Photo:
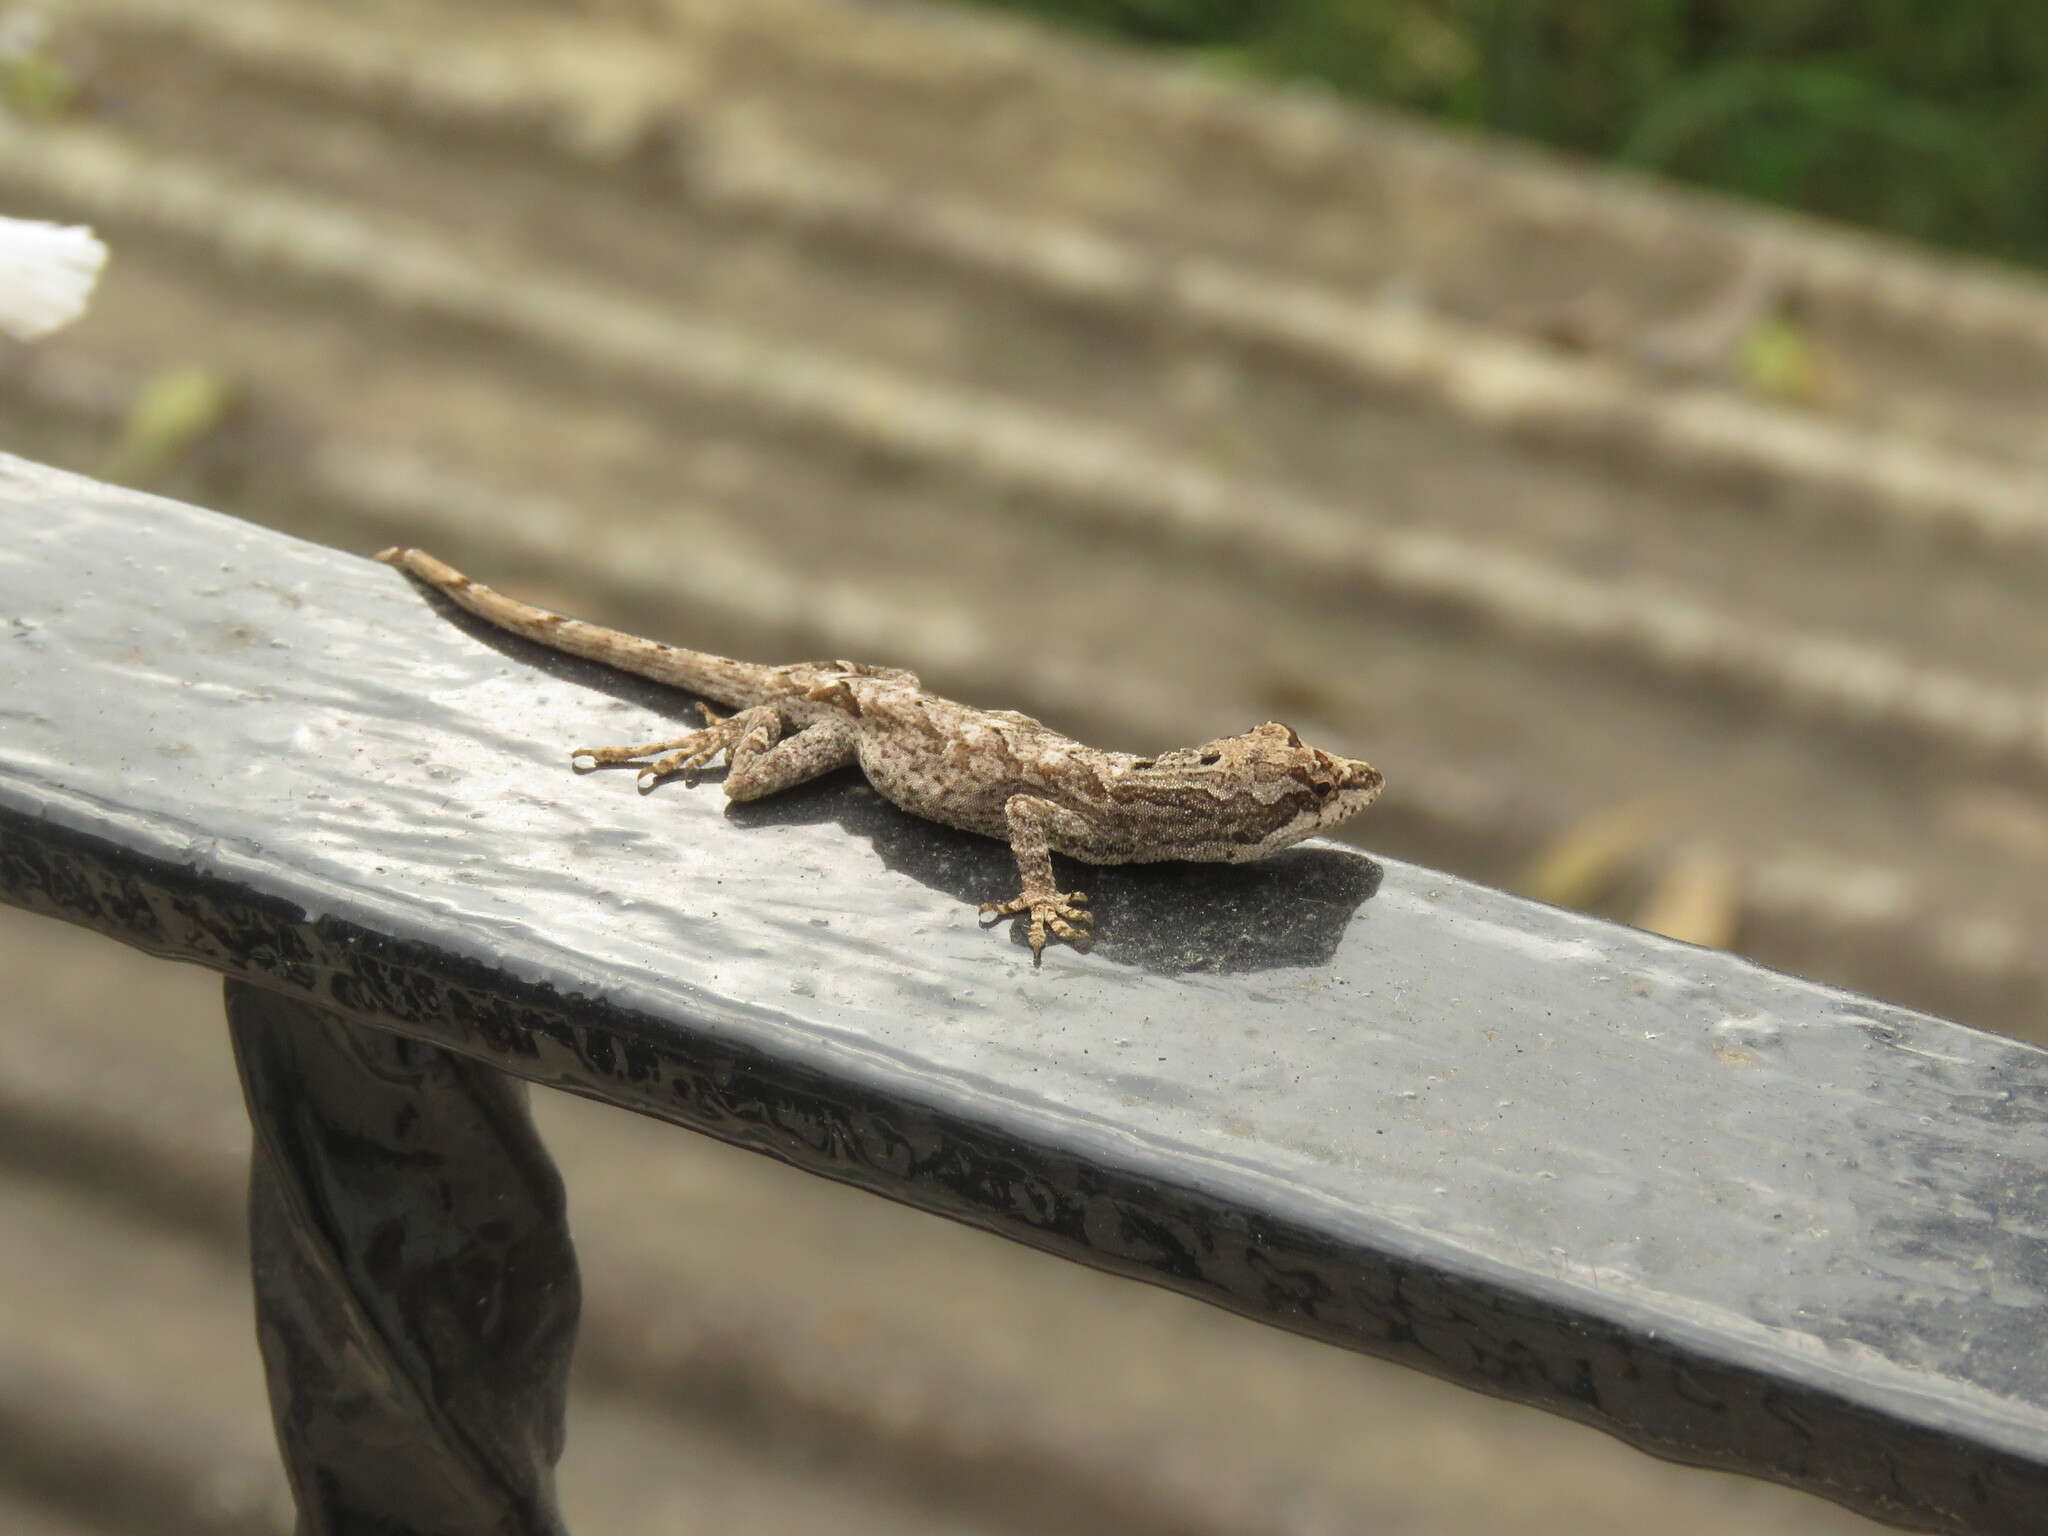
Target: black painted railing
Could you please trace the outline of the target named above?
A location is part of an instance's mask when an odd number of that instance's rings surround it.
[[[220,972],[256,1137],[251,1210],[261,1337],[283,1449],[308,1530],[559,1531],[551,1483],[578,1292],[559,1181],[525,1113],[523,1079],[628,1107],[1058,1254],[1599,1426],[1655,1454],[1782,1481],[1915,1530],[2031,1533],[2048,1516],[2048,1052],[1329,843],[1250,866],[1089,871],[1101,937],[1091,953],[1030,953],[973,913],[1010,878],[1003,848],[903,816],[850,776],[735,809],[712,789],[635,795],[629,776],[571,773],[566,751],[681,717],[679,697],[498,635],[432,605],[392,569],[202,511],[0,458],[0,898]]]

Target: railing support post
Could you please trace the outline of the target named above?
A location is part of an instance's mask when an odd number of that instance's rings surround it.
[[[299,1505],[299,1536],[345,1536],[370,1531],[417,1536],[566,1536],[554,1495],[554,1464],[562,1449],[566,1376],[581,1296],[560,1178],[531,1121],[523,1082],[431,1045],[350,1023],[323,1008],[230,979],[226,987],[230,1031],[254,1128],[249,1216],[258,1330],[282,1455]]]

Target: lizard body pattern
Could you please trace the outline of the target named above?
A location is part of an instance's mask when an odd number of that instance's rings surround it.
[[[1058,890],[1049,857],[1054,851],[1091,864],[1184,860],[1237,863],[1257,858],[1342,823],[1377,798],[1384,779],[1370,764],[1323,753],[1277,722],[1194,747],[1149,757],[1091,749],[1020,713],[982,710],[928,693],[910,671],[838,661],[769,666],[676,647],[566,617],[501,595],[417,549],[392,548],[379,555],[485,620],[526,639],[696,694],[735,712],[724,717],[701,705],[707,728],[635,747],[575,748],[571,762],[641,763],[641,787],[728,758],[725,792],[734,801],[756,800],[840,767],[857,764],[877,791],[906,812],[1008,843],[1023,885],[1015,899],[982,904],[986,915],[1029,914],[1027,937],[1036,959],[1051,934],[1073,942],[1089,936],[1085,894]]]

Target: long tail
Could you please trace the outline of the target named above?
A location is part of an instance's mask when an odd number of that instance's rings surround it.
[[[375,557],[399,568],[442,593],[459,606],[509,632],[557,650],[674,686],[734,708],[761,702],[769,690],[773,668],[661,643],[579,620],[510,598],[468,577],[422,550],[393,546]]]

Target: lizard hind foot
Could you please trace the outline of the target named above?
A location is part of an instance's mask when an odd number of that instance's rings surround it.
[[[583,773],[605,765],[638,766],[637,785],[644,794],[662,779],[680,772],[687,776],[708,765],[731,745],[729,731],[721,728],[725,723],[720,720],[716,726],[681,738],[632,747],[576,748],[571,751],[572,767]],[[665,753],[650,763],[644,760],[656,753]]]
[[[642,768],[637,779],[637,786],[643,794],[655,787],[662,779],[678,774],[682,775],[686,784],[694,783],[696,772],[712,765],[717,757],[728,749],[728,743],[722,738],[695,748],[675,751]],[[715,734],[707,731],[706,736]]]
[[[1092,940],[1092,914],[1084,909],[1088,899],[1084,892],[1034,891],[1026,890],[1010,901],[982,903],[980,912],[996,919],[1027,912],[1031,918],[1026,936],[1036,962],[1048,942],[1048,932],[1077,946]]]

